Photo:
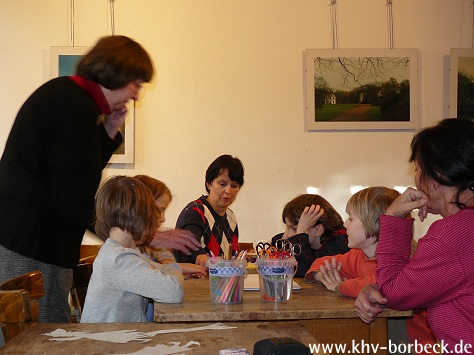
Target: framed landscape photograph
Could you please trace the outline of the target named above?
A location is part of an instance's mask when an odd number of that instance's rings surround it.
[[[305,51],[304,60],[305,122],[305,131],[358,130],[416,130],[418,126],[417,49],[310,49]]]
[[[449,106],[449,113],[450,117],[474,120],[474,49],[458,49],[452,48],[450,51],[450,69],[449,73],[450,77]]]
[[[89,47],[61,47],[55,46],[50,48],[50,77],[68,76],[74,74],[76,65],[80,59],[89,49]],[[134,145],[135,123],[135,115],[134,102],[132,101],[127,105],[128,109],[128,113],[124,125],[121,129],[122,134],[124,138],[124,142],[119,147],[112,156],[109,163],[134,163]]]

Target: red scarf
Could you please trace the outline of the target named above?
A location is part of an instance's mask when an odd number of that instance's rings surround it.
[[[108,115],[112,112],[104,94],[100,87],[98,83],[88,80],[78,75],[70,76],[70,77],[74,82],[89,93],[89,94],[94,100],[97,106],[98,114],[104,114]]]

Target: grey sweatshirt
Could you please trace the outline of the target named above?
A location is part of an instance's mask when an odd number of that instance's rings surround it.
[[[181,303],[184,297],[183,282],[183,277],[179,266],[175,263],[163,265],[151,261],[136,248],[126,248],[109,237],[101,248],[93,265],[93,272],[89,284],[81,319],[81,323],[115,322],[146,322],[146,315],[147,299],[151,298],[158,302],[171,303]]]

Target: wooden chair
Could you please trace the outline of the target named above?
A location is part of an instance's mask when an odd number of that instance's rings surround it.
[[[45,295],[42,275],[40,271],[35,271],[7,280],[0,284],[0,323],[5,343],[11,340],[33,323],[38,321],[39,313],[39,305],[37,300]]]
[[[238,244],[239,252],[245,250],[249,251],[253,251],[253,242],[239,242]]]
[[[79,264],[87,262],[83,259],[87,258],[91,258],[96,257],[102,245],[94,245],[82,244],[80,248],[80,260]]]
[[[70,293],[71,295],[71,302],[74,309],[75,314],[76,318],[76,322],[80,322],[80,320],[90,278],[93,270],[91,261],[95,256],[87,258],[80,260],[85,260],[89,259],[89,262],[82,263],[76,266],[73,270],[73,282]]]

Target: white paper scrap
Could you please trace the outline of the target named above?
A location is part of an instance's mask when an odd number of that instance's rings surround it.
[[[146,333],[142,332],[138,332],[135,330],[121,330],[106,332],[99,332],[95,333],[89,332],[80,332],[68,331],[59,328],[52,332],[43,334],[41,335],[53,337],[50,341],[71,341],[85,338],[90,339],[110,342],[119,343],[126,343],[130,341],[147,342],[151,340],[150,338],[158,334],[177,333],[191,332],[205,330],[222,330],[238,328],[234,326],[228,326],[221,323],[216,323],[209,325],[200,327],[171,329],[161,330]]]
[[[106,332],[90,333],[92,332],[83,332],[67,331],[59,328],[54,331],[50,333],[46,333],[42,335],[54,337],[50,341],[70,341],[77,340],[85,338],[90,339],[110,342],[119,343],[126,343],[132,341],[146,342],[150,341],[149,337],[147,333],[139,332],[135,330],[121,330]]]
[[[190,328],[178,329],[160,330],[152,332],[146,333],[144,333],[151,337],[158,334],[172,333],[185,332],[189,332],[205,330],[221,330],[237,328],[238,327],[232,326],[228,326],[221,323],[215,323],[210,325],[199,327]]]
[[[159,344],[153,347],[148,346],[137,352],[131,353],[126,354],[130,354],[149,355],[147,354],[170,355],[172,354],[177,355],[184,355],[183,351],[184,352],[191,350],[196,350],[189,346],[196,345],[200,346],[200,343],[195,341],[190,341],[186,344],[180,347],[180,342],[170,342],[169,345]],[[126,355],[124,354],[113,354],[116,355]]]

